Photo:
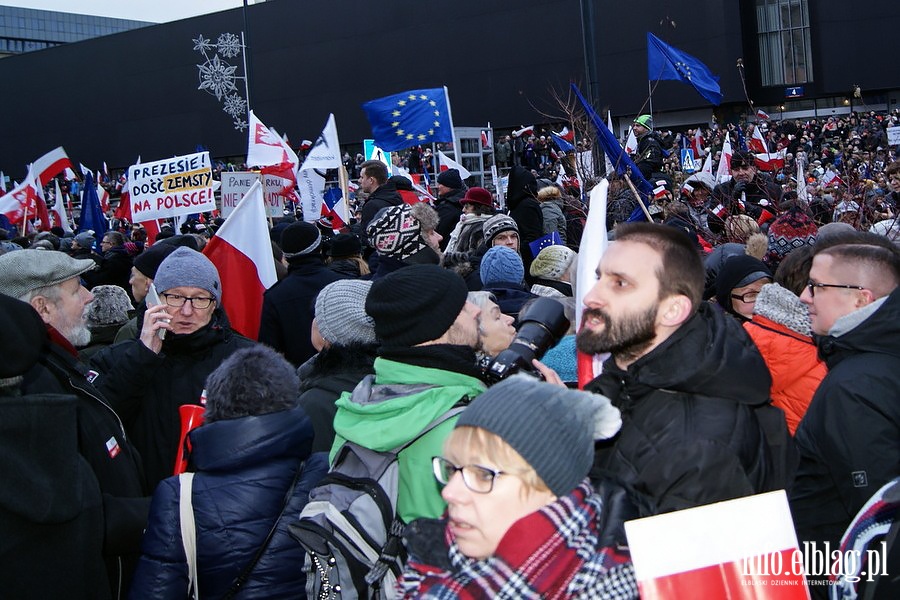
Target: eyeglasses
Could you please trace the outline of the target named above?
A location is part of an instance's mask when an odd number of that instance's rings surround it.
[[[193,309],[202,310],[209,308],[215,299],[208,297],[187,297],[175,294],[162,293],[160,295],[164,297],[165,301],[168,306],[179,308],[183,307],[186,302],[190,302]]]
[[[806,286],[809,290],[810,296],[814,298],[815,294],[816,288],[828,288],[851,289],[863,290],[867,289],[861,286],[840,284],[835,284],[817,283],[809,281]]]
[[[486,494],[492,492],[494,481],[499,475],[508,474],[504,472],[477,465],[471,465],[457,466],[443,457],[433,457],[432,461],[435,478],[441,485],[447,485],[456,472],[461,472],[464,483],[469,490],[478,493]]]
[[[745,303],[753,303],[757,298],[759,294],[759,291],[751,291],[745,293],[741,295],[732,294],[731,298],[740,300]]]

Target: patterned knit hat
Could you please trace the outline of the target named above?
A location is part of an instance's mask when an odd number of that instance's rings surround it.
[[[373,344],[377,342],[374,329],[374,321],[365,311],[366,298],[373,282],[354,279],[345,279],[330,283],[321,290],[316,299],[315,306],[315,317],[319,331],[323,338],[332,344],[346,346],[353,343],[366,344]]]
[[[532,277],[558,281],[570,268],[577,258],[577,254],[566,246],[558,245],[552,245],[542,249],[532,263],[530,267],[530,273]]]
[[[807,245],[815,245],[818,229],[813,220],[799,210],[791,210],[778,217],[770,226],[768,232],[768,253],[766,257],[767,262],[780,262],[791,250]]]
[[[499,234],[506,231],[515,231],[518,235],[518,226],[514,219],[508,215],[502,214],[497,214],[486,220],[483,224],[483,231],[485,243],[488,247],[492,247],[493,239]]]
[[[422,236],[422,227],[419,220],[414,216],[412,206],[405,204],[398,206],[391,206],[379,211],[367,227],[367,234],[370,244],[376,249],[379,254],[393,257],[402,260],[409,258],[426,248],[427,244]]]
[[[524,269],[523,262],[518,253],[505,246],[497,246],[489,249],[483,257],[480,266],[480,275],[483,286],[487,287],[502,282],[520,284],[524,278]]]
[[[92,288],[93,299],[89,305],[86,320],[87,329],[94,330],[105,326],[120,325],[130,320],[129,311],[134,308],[125,290],[117,285],[100,285]]]

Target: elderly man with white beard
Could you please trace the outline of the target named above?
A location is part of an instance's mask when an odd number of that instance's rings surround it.
[[[48,338],[42,349],[39,363],[23,376],[22,394],[67,394],[77,397],[77,425],[79,452],[91,466],[103,497],[104,529],[104,556],[111,588],[108,594],[97,590],[97,597],[117,597],[126,589],[139,554],[140,539],[148,516],[150,498],[145,496],[139,455],[128,440],[119,417],[92,383],[98,375],[78,360],[76,347],[86,345],[91,337],[85,321],[86,309],[93,296],[81,283],[80,276],[96,266],[91,259],[78,260],[58,251],[21,250],[0,255],[0,293],[30,304],[44,322]],[[15,352],[16,348],[4,348],[5,352]]]

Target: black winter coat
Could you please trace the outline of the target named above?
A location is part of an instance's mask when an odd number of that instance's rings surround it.
[[[757,418],[756,409],[769,406],[768,393],[771,381],[766,365],[750,339],[734,320],[704,302],[698,314],[680,327],[671,337],[623,371],[610,359],[604,363],[604,373],[587,385],[588,389],[607,395],[622,413],[623,425],[616,437],[597,444],[592,480],[609,473],[644,496],[654,513],[667,512],[777,489],[780,485],[766,435]],[[781,413],[783,437],[789,436]]]
[[[450,235],[459,221],[462,214],[462,206],[461,201],[465,194],[467,189],[463,188],[462,189],[454,190],[447,194],[437,198],[434,206],[439,216],[439,221],[435,230],[443,237],[439,244],[442,251],[446,248]]]
[[[231,330],[223,311],[217,308],[209,325],[189,335],[167,334],[160,355],[153,352],[138,339],[110,346],[92,358],[91,365],[102,374],[95,382],[122,418],[134,444],[143,458],[147,490],[154,490],[158,483],[173,473],[176,456],[181,455],[178,446],[181,428],[178,407],[184,404],[200,405],[207,376],[233,353],[255,343]]]
[[[859,312],[856,324],[842,334],[817,337],[820,357],[827,363],[828,373],[817,390],[794,436],[801,453],[801,461],[791,494],[792,512],[800,541],[829,541],[833,549],[837,547],[845,530],[861,507],[881,486],[900,475],[900,403],[897,396],[900,384],[900,290],[896,289],[874,312]]]
[[[104,254],[98,269],[86,272],[82,276],[88,289],[101,285],[116,285],[123,288],[131,298],[132,294],[129,282],[133,260],[123,246],[111,249]]]
[[[334,441],[335,434],[333,422],[336,411],[335,403],[342,393],[352,391],[355,387],[366,375],[374,374],[374,363],[378,346],[362,346],[358,345],[344,346],[335,345],[322,350],[297,370],[301,381],[300,388],[301,394],[298,403],[306,412],[312,423],[315,434],[312,452],[330,452]]]
[[[265,292],[259,333],[259,341],[284,354],[285,358],[298,367],[316,353],[311,341],[311,327],[314,316],[314,303],[319,292],[328,284],[347,277],[328,268],[319,256],[301,256],[290,259],[288,276],[274,285]]]
[[[398,206],[404,203],[393,182],[387,181],[370,194],[361,210],[360,229],[363,235],[362,239],[366,239],[366,230],[369,224],[378,212],[384,208],[391,206]]]
[[[103,510],[101,493],[94,475],[78,448],[78,399],[69,395],[35,394],[15,397],[0,396],[0,488],[0,587],[5,598],[44,598],[103,599],[112,597],[103,558]]]
[[[146,491],[140,457],[133,440],[126,436],[126,431],[121,420],[102,393],[91,384],[102,378],[78,361],[73,350],[50,341],[40,362],[25,375],[22,387],[23,394],[53,393],[74,395],[78,400],[76,407],[79,452],[90,466],[98,482],[103,502],[103,533],[106,568],[111,590],[125,592],[137,559],[140,539],[149,509],[149,496]]]
[[[534,175],[522,167],[517,166],[512,169],[509,178],[509,185],[506,202],[509,209],[509,214],[515,221],[519,229],[520,247],[520,253],[523,259],[527,280],[531,262],[534,260],[528,244],[544,236],[543,212],[540,203],[536,198],[536,181]]]
[[[239,598],[304,598],[305,579],[302,568],[305,552],[289,535],[287,528],[307,503],[309,492],[328,471],[327,454],[309,454],[313,433],[311,423],[301,408],[291,410],[219,421],[201,426],[190,434],[193,446],[192,463],[196,469],[193,484],[192,504],[196,525],[198,584],[201,598],[222,598],[257,553],[282,510],[288,490],[302,468],[287,505],[268,546],[241,589]],[[142,543],[142,555],[131,591],[130,598],[185,599],[188,586],[188,571],[181,538],[179,511],[180,482],[178,477],[170,477],[161,483],[154,495],[148,527]]]

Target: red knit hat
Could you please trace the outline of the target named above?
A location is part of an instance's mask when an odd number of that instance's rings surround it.
[[[471,187],[466,192],[465,196],[460,202],[464,204],[467,203],[482,205],[493,209],[493,198],[491,192],[484,188],[480,187]]]

